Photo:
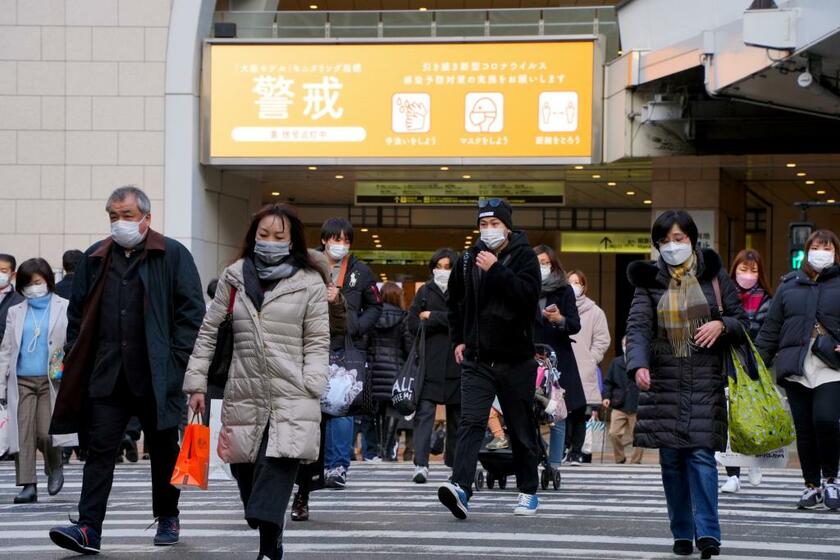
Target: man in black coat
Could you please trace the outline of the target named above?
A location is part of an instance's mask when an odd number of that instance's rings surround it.
[[[73,282],[77,265],[83,256],[82,251],[75,249],[64,252],[62,259],[62,264],[64,272],[64,277],[55,286],[55,293],[59,296],[67,300],[71,299]]]
[[[82,553],[99,552],[101,531],[114,474],[114,460],[130,417],[139,416],[146,436],[144,445],[150,456],[152,475],[152,510],[158,525],[154,545],[173,545],[179,540],[179,490],[169,483],[179,451],[178,428],[186,402],[182,390],[184,374],[205,310],[199,276],[192,256],[183,245],[151,229],[151,206],[148,197],[138,188],[131,186],[116,189],[105,206],[111,221],[111,237],[90,247],[78,265],[69,307],[64,375],[55,406],[50,432],[56,434],[78,432],[82,443],[88,450],[81,491],[78,522],[72,526],[52,528],[50,537],[57,546]]]
[[[499,398],[512,449],[520,497],[514,513],[518,515],[532,515],[537,511],[538,465],[539,452],[533,406],[537,367],[534,358],[534,322],[541,286],[541,275],[536,253],[530,248],[525,232],[513,230],[512,209],[505,200],[491,199],[479,202],[478,223],[482,234],[478,246],[465,252],[455,266],[449,282],[449,319],[456,360],[462,365],[462,415],[451,482],[439,487],[438,497],[457,519],[466,519],[479,451],[485,436],[490,409],[495,397]]]
[[[19,303],[23,302],[25,298],[15,290],[13,283],[15,277],[16,267],[16,261],[15,257],[9,254],[0,254],[0,343],[4,335],[6,325],[6,321],[9,308]]]

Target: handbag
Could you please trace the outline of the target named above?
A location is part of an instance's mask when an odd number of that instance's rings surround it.
[[[193,413],[191,421],[186,427],[180,449],[170,482],[174,486],[180,489],[195,488],[206,490],[208,486],[210,457],[209,447],[210,443],[210,428],[202,424],[200,415]]]
[[[792,419],[785,407],[769,370],[764,363],[750,338],[746,334],[750,351],[757,366],[758,378],[753,380],[748,374],[742,362],[738,357],[735,350],[731,350],[736,375],[735,379],[729,378],[729,431],[731,451],[748,455],[761,455],[791,444],[796,438]]]
[[[234,341],[232,316],[235,305],[235,300],[238,288],[231,286],[229,299],[226,313],[224,318],[217,330],[216,346],[212,360],[208,370],[208,384],[224,388],[227,382],[232,361]]]
[[[811,349],[812,353],[824,363],[832,369],[836,370],[840,370],[840,354],[835,350],[840,344],[830,332],[818,323],[817,328],[818,334],[814,341]]]
[[[407,359],[395,381],[392,393],[392,405],[402,416],[409,416],[416,411],[419,396],[422,390],[423,379],[425,371],[425,351],[426,345],[425,330],[422,321]]]

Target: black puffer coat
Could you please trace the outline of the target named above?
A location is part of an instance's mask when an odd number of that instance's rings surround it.
[[[814,326],[818,322],[834,334],[835,339],[840,340],[840,267],[832,266],[824,271],[816,280],[811,280],[803,270],[794,271],[785,276],[779,289],[774,297],[767,317],[756,341],[756,346],[768,366],[774,365],[778,382],[790,381],[794,377],[802,375],[804,361],[807,354]]]
[[[727,441],[727,417],[724,390],[726,379],[723,366],[723,356],[733,344],[740,344],[744,339],[747,322],[736,287],[724,270],[719,256],[711,249],[698,252],[698,280],[709,304],[713,320],[722,320],[726,329],[712,349],[695,350],[689,358],[676,358],[664,330],[658,327],[657,305],[667,290],[670,279],[665,262],[634,262],[628,268],[628,279],[636,288],[627,325],[627,371],[633,380],[639,368],[650,369],[651,389],[640,394],[634,445],[638,447],[679,449],[706,448],[723,451]],[[719,312],[713,284],[714,277],[719,280],[724,314]]]
[[[372,373],[372,392],[375,400],[390,402],[396,375],[402,368],[413,340],[408,332],[405,321],[407,315],[405,311],[389,303],[384,303],[382,312],[374,326],[369,332],[368,360]]]
[[[560,379],[560,385],[565,391],[566,408],[570,411],[586,406],[586,399],[572,345],[571,335],[577,334],[582,329],[575,296],[571,286],[566,284],[557,289],[541,296],[540,303],[545,298],[544,309],[538,309],[535,327],[535,342],[550,345],[557,355],[557,367],[561,374]],[[565,319],[565,323],[558,325],[550,322],[542,316],[542,310],[555,304]]]
[[[461,370],[454,357],[454,347],[450,338],[447,301],[447,295],[433,282],[429,282],[418,290],[408,314],[407,324],[412,337],[416,336],[421,324],[419,314],[425,311],[430,311],[430,318],[423,323],[426,333],[425,362],[425,374],[420,397],[438,404],[461,405]]]

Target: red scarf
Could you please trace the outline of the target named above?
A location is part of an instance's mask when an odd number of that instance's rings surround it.
[[[765,296],[765,291],[758,285],[749,290],[745,290],[739,287],[740,296],[743,307],[749,318],[754,317],[757,313]]]

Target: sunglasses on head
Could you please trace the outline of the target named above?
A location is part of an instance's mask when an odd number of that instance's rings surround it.
[[[490,198],[492,199],[479,200],[478,205],[479,208],[482,209],[489,207],[493,208],[497,208],[503,205],[504,201],[499,198]]]

